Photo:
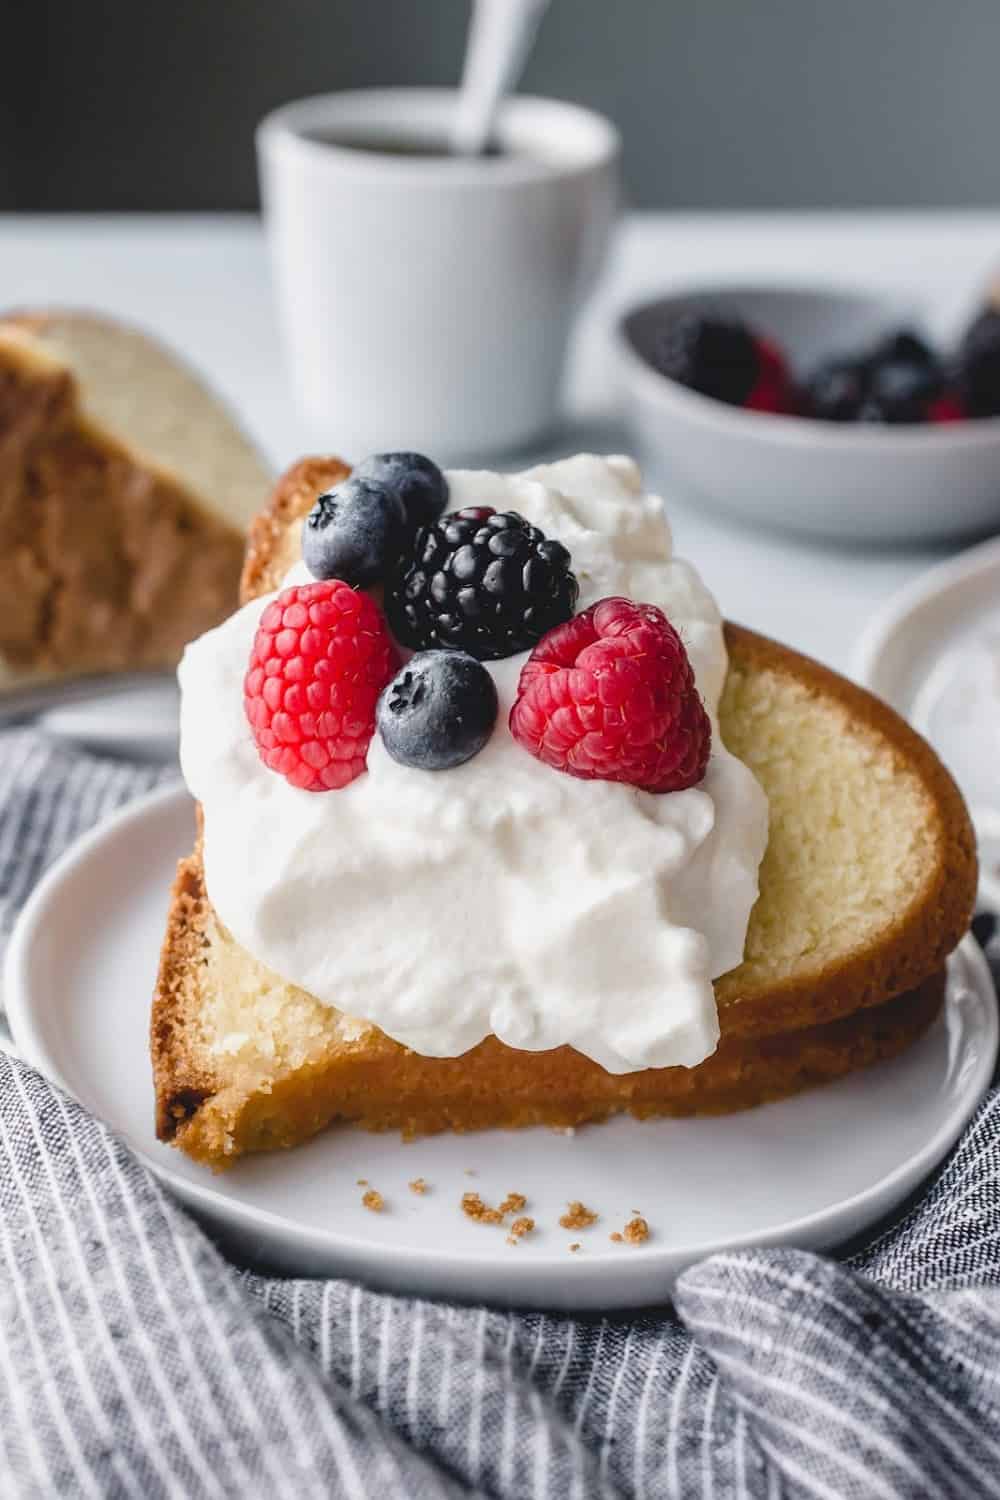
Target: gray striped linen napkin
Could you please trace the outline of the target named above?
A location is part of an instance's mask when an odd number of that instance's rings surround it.
[[[681,1277],[673,1307],[635,1316],[587,1320],[446,1306],[372,1293],[348,1282],[267,1278],[230,1265],[117,1138],[27,1066],[0,1055],[0,1496],[187,1497],[453,1497],[740,1497],[824,1497],[835,1500],[1000,1496],[1000,1090],[990,1094],[942,1171],[900,1220],[845,1261],[782,1249],[713,1256]],[[43,867],[86,826],[164,777],[163,773],[95,759],[19,730],[0,737],[0,921],[4,934]]]

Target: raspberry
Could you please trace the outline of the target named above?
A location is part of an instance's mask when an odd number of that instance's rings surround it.
[[[768,339],[757,337],[755,341],[758,363],[757,378],[744,404],[747,409],[782,414],[790,414],[794,405],[791,382],[785,358],[778,346]]]
[[[610,597],[549,632],[534,650],[522,670],[509,722],[512,736],[532,754],[550,766],[581,778],[619,781],[656,793],[681,790],[698,784],[705,774],[711,747],[711,725],[697,690],[688,656],[678,633],[658,607]]]
[[[927,419],[930,423],[941,424],[947,424],[965,420],[969,415],[963,404],[961,397],[956,394],[947,391],[931,402],[927,410]]]
[[[367,748],[374,732],[376,705],[380,693],[398,667],[398,656],[380,612],[371,598],[337,579],[286,588],[263,610],[244,683],[244,709],[263,762],[299,789],[320,791],[343,788],[365,770]]]

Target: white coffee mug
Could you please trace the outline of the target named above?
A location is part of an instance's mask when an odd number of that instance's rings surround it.
[[[417,153],[444,147],[457,96],[451,90],[390,89],[343,92],[290,103],[265,118],[257,132],[261,184],[281,320],[293,385],[316,443],[358,458],[371,451],[414,447],[446,463],[502,451],[534,440],[553,425],[571,320],[603,260],[617,208],[618,133],[606,119],[569,103],[523,96],[506,102],[497,125],[498,155],[474,159]]]

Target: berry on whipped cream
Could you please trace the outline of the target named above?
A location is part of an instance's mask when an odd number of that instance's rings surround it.
[[[603,600],[548,634],[534,650],[522,670],[510,719],[510,733],[524,748],[546,764],[580,778],[621,781],[653,793],[681,792],[703,780],[711,749],[711,725],[697,691],[685,648],[677,632],[658,607],[613,597]]]
[[[366,586],[382,580],[388,564],[399,548],[405,524],[405,511],[399,495],[391,488],[359,478],[353,474],[335,488],[319,496],[304,523],[302,534],[302,554],[312,576],[318,580],[339,579],[351,585]]]
[[[399,763],[427,770],[450,770],[477,755],[492,734],[499,709],[495,684],[484,665],[465,652],[437,650],[417,653],[403,666],[383,692],[377,708],[377,722],[382,741],[389,754]]]
[[[528,651],[481,663],[495,685],[500,714],[480,753],[438,776],[395,759],[376,733],[367,748],[367,771],[331,796],[308,797],[262,763],[243,713],[243,681],[254,636],[275,596],[249,604],[189,647],[182,664],[181,757],[187,784],[203,808],[206,887],[220,920],[240,944],[269,969],[345,1015],[374,1024],[400,1043],[428,1056],[459,1056],[491,1033],[512,1047],[541,1050],[569,1044],[613,1073],[674,1065],[695,1066],[714,1050],[719,1031],[712,980],[740,962],[767,836],[767,801],[751,773],[722,743],[716,717],[727,665],[719,608],[693,568],[674,555],[662,500],[643,493],[637,469],[628,459],[581,456],[514,475],[455,471],[447,473],[450,507],[512,512],[570,553],[582,611],[611,596],[657,606],[681,636],[712,731],[712,754],[699,784],[660,796],[619,781],[562,775],[523,750],[507,727]],[[310,582],[302,564],[291,570],[286,587]]]
[[[455,510],[435,524],[420,529],[401,559],[387,595],[387,613],[397,639],[414,650],[435,647],[464,650],[481,660],[501,659],[530,648],[547,630],[571,618],[577,602],[578,586],[568,549],[514,511],[501,512],[479,505]]]
[[[374,731],[378,696],[397,665],[397,653],[374,600],[336,579],[285,588],[267,606],[260,617],[243,686],[245,714],[263,763],[298,789],[321,792],[345,787],[365,770],[365,756]]]
[[[445,509],[448,499],[448,486],[446,478],[438,466],[426,456],[412,452],[389,452],[371,456],[362,461],[353,471],[355,477],[386,486],[396,492],[403,506],[408,527],[412,529],[434,523]]]

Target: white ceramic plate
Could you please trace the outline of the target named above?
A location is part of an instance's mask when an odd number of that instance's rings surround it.
[[[1000,539],[994,539],[933,568],[895,595],[862,635],[854,654],[854,675],[906,717],[933,744],[957,780],[969,804],[980,842],[982,896],[1000,911]]]
[[[191,848],[192,806],[184,792],[168,789],[134,806],[80,842],[43,880],[20,918],[8,953],[6,996],[15,1037],[24,1055],[116,1129],[182,1199],[208,1221],[236,1253],[292,1272],[349,1275],[395,1289],[490,1303],[552,1308],[608,1309],[662,1302],[681,1268],[717,1249],[770,1244],[833,1247],[896,1206],[953,1144],[989,1081],[997,1045],[996,1006],[984,960],[968,945],[952,959],[947,1006],[929,1033],[901,1058],[807,1095],[728,1118],[645,1123],[622,1120],[564,1135],[543,1129],[430,1138],[411,1144],[349,1128],[334,1128],[301,1149],[242,1162],[217,1177],[154,1140],[147,1046],[148,1009],[175,860]],[[514,1248],[501,1229],[469,1222],[459,1211],[460,1196],[472,1188],[494,1204],[511,1190],[524,1193],[539,1228]],[[568,1200],[578,1198],[600,1212],[600,1221],[587,1231],[565,1231],[556,1223]],[[653,1235],[641,1248],[608,1240],[637,1210],[647,1218]],[[382,1192],[389,1206],[380,1216],[362,1208],[360,1177]],[[424,1198],[409,1192],[407,1183],[420,1175],[431,1185]]]

